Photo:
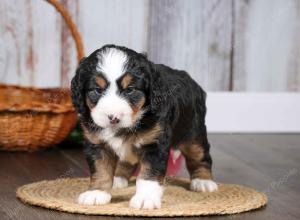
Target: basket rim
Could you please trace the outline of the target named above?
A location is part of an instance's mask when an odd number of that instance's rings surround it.
[[[71,101],[59,104],[55,103],[46,102],[38,101],[34,101],[27,103],[22,104],[18,103],[9,103],[1,102],[1,99],[0,101],[0,113],[7,112],[29,112],[27,111],[33,112],[40,113],[38,112],[49,113],[58,113],[75,112],[75,109]],[[42,88],[28,87],[16,85],[12,85],[0,84],[0,90],[9,89],[38,93],[47,92],[52,92],[54,93],[59,92],[70,93],[70,89],[66,88]]]

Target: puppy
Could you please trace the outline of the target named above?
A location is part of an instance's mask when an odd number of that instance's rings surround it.
[[[111,199],[110,189],[127,187],[129,179],[139,166],[140,171],[136,181],[136,192],[129,202],[130,207],[140,209],[153,209],[161,207],[161,198],[163,194],[163,185],[171,145],[176,150],[180,150],[184,156],[191,180],[190,188],[194,191],[211,192],[217,190],[218,186],[212,179],[211,169],[212,161],[209,151],[205,121],[206,108],[205,103],[206,94],[202,89],[186,72],[172,69],[164,65],[151,63],[145,55],[124,47],[112,45],[106,45],[82,60],[71,83],[72,97],[73,103],[78,113],[85,138],[84,151],[91,172],[89,189],[78,197],[78,203],[86,205],[100,205],[109,203]]]

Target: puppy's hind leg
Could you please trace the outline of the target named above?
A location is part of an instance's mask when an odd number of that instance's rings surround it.
[[[186,160],[186,164],[190,175],[191,180],[191,184],[190,186],[191,190],[195,191],[210,192],[216,191],[218,188],[217,184],[212,180],[212,175],[211,170],[212,162],[211,157],[209,153],[209,144],[206,140],[205,142],[195,139],[194,140],[187,142],[180,146],[180,150],[181,150]]]

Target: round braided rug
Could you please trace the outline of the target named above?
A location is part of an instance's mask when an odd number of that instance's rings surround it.
[[[229,184],[218,184],[220,189],[216,192],[210,193],[193,192],[189,190],[189,180],[184,179],[166,178],[165,194],[162,199],[162,208],[153,210],[138,210],[129,208],[129,201],[135,192],[135,186],[134,181],[130,182],[129,187],[122,189],[116,189],[112,190],[112,202],[106,205],[94,206],[86,206],[77,204],[76,201],[78,195],[88,189],[89,178],[68,178],[66,179],[60,179],[49,181],[43,181],[25,185],[17,189],[17,197],[26,203],[51,209],[73,213],[79,213],[89,215],[103,215],[126,216],[189,216],[234,214],[247,211],[257,209],[266,205],[267,201],[266,195],[253,189],[244,186]]]

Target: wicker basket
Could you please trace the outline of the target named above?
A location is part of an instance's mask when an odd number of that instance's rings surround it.
[[[76,123],[76,114],[71,102],[70,93],[67,89],[41,89],[25,88],[14,86],[8,86],[0,85],[0,122],[1,126],[0,133],[0,143],[1,149],[8,150],[20,150],[33,151],[59,143],[67,136],[74,127]]]
[[[34,151],[48,147],[59,143],[68,136],[68,135],[75,126],[77,121],[76,113],[71,101],[70,92],[68,89],[45,89],[27,88],[15,86],[0,85],[0,150],[18,151]],[[69,15],[60,4],[53,0],[48,0],[62,16],[66,22],[76,43],[77,55],[78,62],[83,56],[83,48],[80,37],[76,28]]]

